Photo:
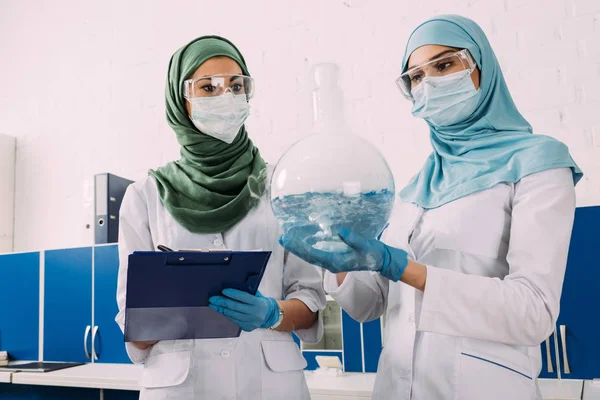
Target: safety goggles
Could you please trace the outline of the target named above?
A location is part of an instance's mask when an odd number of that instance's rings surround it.
[[[248,76],[231,74],[219,74],[192,79],[184,80],[184,97],[189,100],[200,98],[218,97],[226,93],[231,93],[235,95],[240,95],[245,94],[248,101],[254,96],[254,79]]]
[[[476,69],[476,64],[473,58],[467,49],[458,51],[441,56],[425,63],[414,67],[403,73],[395,82],[402,93],[407,99],[412,100],[412,90],[419,86],[424,79],[430,77],[441,77],[466,70],[471,73]]]

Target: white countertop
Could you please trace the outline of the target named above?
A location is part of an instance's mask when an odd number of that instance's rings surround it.
[[[139,390],[138,382],[143,369],[140,365],[122,364],[99,364],[88,364],[45,373],[23,372],[14,373],[11,380],[15,384],[22,384],[77,387],[112,389],[123,390]],[[323,395],[332,394],[339,394],[351,396],[371,396],[376,374],[348,373],[338,377],[322,376],[313,372],[306,372],[308,386],[311,393]]]
[[[337,395],[363,397],[371,398],[375,380],[375,373],[345,373],[340,376],[323,376],[316,372],[306,371],[307,384],[311,395]]]
[[[45,373],[25,372],[21,372],[13,373],[12,379],[12,383],[17,384],[75,387],[112,389],[123,390],[139,390],[138,381],[141,375],[142,368],[140,365],[122,364],[99,364],[88,364]]]
[[[0,383],[10,383],[11,381],[11,373],[9,372],[0,372]]]
[[[542,396],[544,400],[580,400],[582,395],[584,380],[574,380],[564,379],[560,380],[554,379],[539,379],[538,383]]]
[[[600,379],[597,379],[593,381],[586,381],[584,387],[583,396],[582,400],[600,400]]]
[[[89,364],[46,373],[20,372],[12,373],[12,383],[17,384],[95,388],[123,390],[140,390],[138,383],[142,372],[142,366],[129,364],[102,364]],[[327,376],[307,370],[306,374],[308,387],[312,395],[322,396],[327,395],[333,395],[370,398],[374,386],[375,374],[371,373],[346,373],[340,376]],[[564,400],[581,399],[584,382],[580,380],[552,380],[540,379],[539,384],[544,400]],[[590,395],[584,400],[600,400],[600,383],[585,382]],[[0,373],[0,382],[11,382],[10,373]]]

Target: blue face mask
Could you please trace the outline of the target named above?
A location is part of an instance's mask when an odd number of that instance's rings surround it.
[[[466,70],[441,77],[427,77],[411,92],[414,99],[412,111],[413,116],[424,119],[428,122],[435,126],[440,127],[448,126],[460,123],[466,120],[476,109],[481,92],[475,88],[470,75],[470,71]]]

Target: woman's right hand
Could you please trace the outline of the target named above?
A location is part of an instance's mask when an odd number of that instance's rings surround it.
[[[376,239],[368,239],[346,229],[340,229],[337,233],[343,242],[350,247],[350,251],[344,252],[327,252],[314,248],[306,239],[314,235],[314,226],[301,226],[289,229],[287,233],[279,238],[279,243],[288,251],[309,263],[326,269],[335,274],[356,271],[374,271],[395,282],[400,279],[408,263],[408,255],[404,250],[388,246]],[[341,275],[337,281],[343,280]]]
[[[137,342],[132,342],[135,347],[141,350],[145,350],[147,349],[158,342],[159,341],[141,341]]]

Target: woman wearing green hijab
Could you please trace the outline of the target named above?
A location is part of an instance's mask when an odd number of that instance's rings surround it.
[[[430,19],[417,27],[408,40],[398,85],[403,95],[413,103],[413,115],[427,121],[433,150],[420,171],[403,190],[382,242],[340,230],[340,235],[353,250],[342,254],[324,253],[304,245],[305,232],[289,233],[280,241],[289,250],[309,262],[328,269],[324,288],[358,321],[374,320],[386,312],[384,347],[379,361],[374,399],[541,400],[536,380],[541,368],[540,345],[555,329],[575,208],[574,184],[583,176],[564,144],[546,136],[532,134],[532,128],[515,107],[494,53],[482,29],[474,22],[461,16],[445,15]]]
[[[303,370],[306,362],[291,335],[292,330],[306,343],[317,343],[322,337],[322,322],[318,312],[324,309],[325,299],[319,270],[287,252],[278,245],[279,225],[272,212],[265,194],[265,184],[270,172],[249,137],[244,125],[249,112],[249,101],[254,93],[254,81],[250,76],[243,57],[232,43],[218,36],[200,37],[178,50],[171,58],[166,89],[167,119],[181,147],[181,158],[149,173],[148,177],[131,185],[126,192],[120,212],[119,256],[120,262],[117,297],[120,312],[116,319],[123,330],[126,296],[128,255],[135,251],[154,250],[161,244],[174,249],[226,248],[233,250],[262,250],[273,252],[256,296],[230,288],[210,299],[210,307],[241,327],[243,333],[237,338],[126,343],[126,348],[132,361],[143,364],[141,399],[309,399]]]

